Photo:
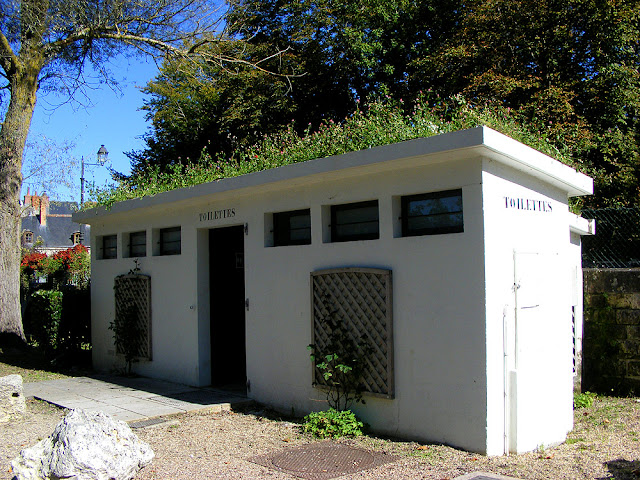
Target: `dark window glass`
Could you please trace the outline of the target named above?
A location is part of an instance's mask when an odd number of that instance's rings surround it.
[[[311,243],[311,218],[309,209],[275,213],[273,214],[274,234],[274,246],[299,245],[306,245]]]
[[[335,205],[331,207],[331,241],[336,242],[373,239],[379,239],[379,225],[378,200],[340,205]]]
[[[129,257],[146,257],[146,231],[140,231],[138,232],[133,232],[129,234]]]
[[[24,234],[25,243],[33,243],[33,233],[28,231]]]
[[[102,241],[102,259],[117,259],[117,235],[106,235],[108,236],[103,236]]]
[[[160,255],[177,255],[181,254],[181,227],[171,227],[171,228],[160,229]]]
[[[415,195],[402,197],[402,228],[403,236],[412,236],[463,232],[463,214],[462,193],[461,189]]]

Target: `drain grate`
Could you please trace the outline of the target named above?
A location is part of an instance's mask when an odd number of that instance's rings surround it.
[[[329,442],[322,442],[298,447],[290,448],[280,452],[251,458],[248,460],[260,465],[287,473],[308,480],[326,480],[340,476],[357,472],[397,460],[397,457],[378,452],[368,451],[346,445]]]
[[[142,428],[160,424],[166,422],[167,420],[160,418],[153,418],[149,419],[143,420],[129,423],[129,427],[133,429]]]

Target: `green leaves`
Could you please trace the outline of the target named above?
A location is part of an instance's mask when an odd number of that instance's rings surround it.
[[[362,435],[364,426],[363,422],[359,421],[353,412],[349,410],[343,411],[339,411],[331,408],[325,411],[311,413],[304,417],[303,432],[310,433],[319,438],[337,438],[345,436],[358,436]]]
[[[573,403],[575,408],[591,408],[597,396],[595,393],[589,392],[585,392],[583,393],[574,393],[574,399]]]
[[[319,0],[315,2],[243,0],[234,3],[228,15],[230,42],[212,45],[213,53],[253,61],[264,59],[258,66],[289,78],[236,64],[189,61],[163,65],[162,74],[145,90],[151,97],[145,106],[153,123],[145,151],[130,153],[134,175],[168,171],[171,164],[194,164],[204,151],[225,177],[428,135],[431,124],[438,124],[439,133],[484,123],[595,177],[596,194],[585,201],[591,206],[628,205],[640,203],[640,59],[639,55],[640,11],[636,0],[558,0],[426,1],[388,0],[355,1]],[[426,118],[422,125],[410,108],[428,90],[424,112],[430,111],[444,122]],[[279,50],[282,56],[269,57]]]
[[[556,147],[551,136],[527,128],[522,115],[507,108],[471,105],[461,96],[443,99],[432,92],[426,92],[419,97],[407,115],[405,103],[386,98],[374,101],[358,109],[340,122],[329,121],[321,124],[316,132],[306,131],[303,135],[299,135],[292,124],[283,132],[264,137],[254,145],[236,150],[230,158],[212,158],[205,151],[198,162],[186,165],[172,164],[163,173],[158,166],[150,168],[148,173],[122,180],[110,189],[94,191],[93,195],[99,204],[109,207],[117,201],[153,195],[162,192],[286,165],[408,140],[482,125],[486,125],[568,164],[573,164],[568,152]]]

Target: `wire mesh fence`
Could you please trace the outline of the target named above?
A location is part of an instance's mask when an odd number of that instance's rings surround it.
[[[640,208],[605,208],[603,209],[586,209],[581,211],[581,216],[588,219],[596,219],[596,236],[583,236],[582,253],[582,262],[583,268],[640,268]]]

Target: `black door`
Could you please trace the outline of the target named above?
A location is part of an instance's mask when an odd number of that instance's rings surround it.
[[[246,382],[245,315],[244,264],[244,228],[239,226],[214,229],[209,230],[210,274],[211,352],[212,385],[221,386],[244,386]]]

